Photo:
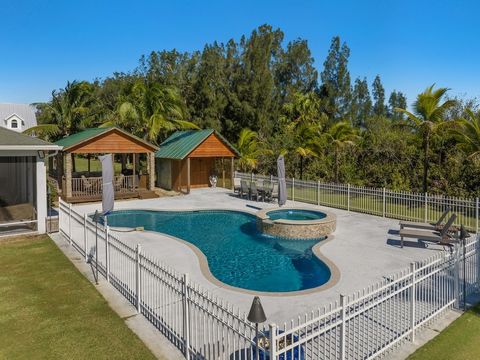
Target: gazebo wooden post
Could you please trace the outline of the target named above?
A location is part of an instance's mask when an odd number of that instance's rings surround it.
[[[64,153],[65,178],[65,196],[66,200],[72,197],[72,160],[73,154],[71,153]]]
[[[87,154],[88,164],[88,172],[90,176],[91,168],[91,154],[89,153]]]
[[[147,162],[148,182],[148,190],[154,191],[154,186],[155,186],[154,182],[155,178],[155,160],[154,153],[146,153],[147,158]]]
[[[231,188],[233,191],[234,187],[234,157],[231,157],[231,175],[230,173],[231,177]]]
[[[136,184],[136,164],[135,153],[132,153],[132,168],[133,174],[132,172],[133,178],[133,190],[135,190]]]
[[[225,170],[224,161],[224,157],[221,158],[222,170],[222,187],[225,188]]]
[[[191,181],[191,176],[190,171],[191,173],[190,161],[190,157],[187,157],[187,191],[188,195],[190,193]]]

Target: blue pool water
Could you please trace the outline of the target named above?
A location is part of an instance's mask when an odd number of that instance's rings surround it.
[[[312,254],[312,247],[319,240],[287,240],[264,235],[257,231],[255,216],[243,212],[233,211],[215,211],[217,210],[170,212],[139,210],[127,210],[123,211],[115,211],[108,215],[108,224],[113,227],[135,227],[142,226],[147,230],[156,231],[177,237],[193,244],[201,250],[208,260],[208,264],[211,272],[218,280],[235,287],[252,290],[270,292],[287,292],[314,288],[327,282],[331,274],[329,269],[325,264]]]
[[[292,220],[317,220],[325,218],[326,214],[322,212],[310,210],[296,209],[282,209],[280,210],[273,210],[267,213],[271,220],[277,220],[281,219]]]

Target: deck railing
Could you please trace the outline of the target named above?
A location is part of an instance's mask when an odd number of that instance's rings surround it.
[[[465,198],[437,195],[425,193],[417,193],[402,191],[395,191],[382,188],[363,187],[346,184],[321,183],[320,181],[306,181],[286,178],[288,199],[295,201],[342,209],[402,220],[407,220],[423,222],[436,222],[442,213],[449,207],[457,216],[455,225],[462,224],[470,230],[479,232],[479,198]],[[267,180],[277,181],[277,177],[236,172],[234,176],[242,179],[262,181]]]
[[[480,291],[480,235],[468,239],[465,246],[456,246],[450,251],[439,252],[426,260],[410,264],[408,268],[390,276],[385,276],[383,281],[346,296],[340,296],[339,301],[324,305],[320,304],[310,312],[278,325],[274,324],[261,328],[261,335],[269,339],[269,349],[260,348],[264,359],[280,360],[291,359],[369,359],[386,354],[408,340],[414,341],[417,332],[453,307],[461,308],[469,296]],[[142,251],[139,245],[134,246],[120,239],[120,234],[114,235],[108,226],[98,224],[98,248],[95,247],[95,224],[88,217],[77,212],[71,205],[60,199],[59,206],[59,228],[62,235],[94,267],[97,256],[100,273],[142,314],[190,359],[255,359],[254,325],[246,320],[246,314],[204,289],[190,281],[187,274],[181,274]]]
[[[81,177],[77,178],[72,178],[72,197],[75,198],[85,197],[88,198],[93,197],[97,197],[101,196],[103,187],[102,182],[102,177]],[[122,175],[118,175],[114,177],[114,189],[115,193],[126,193],[134,191],[135,185],[137,185],[136,180],[136,176],[131,175],[127,176]]]

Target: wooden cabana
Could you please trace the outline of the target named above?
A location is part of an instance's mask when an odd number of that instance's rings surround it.
[[[117,127],[110,127],[106,128],[91,128],[58,140],[55,144],[63,147],[54,160],[50,158],[50,176],[57,180],[61,193],[62,198],[70,202],[80,202],[100,200],[102,195],[102,183],[101,172],[97,167],[96,171],[91,171],[91,159],[96,157],[100,154],[113,154],[122,159],[122,169],[117,169],[114,180],[115,198],[130,198],[135,197],[144,198],[155,197],[154,188],[155,184],[154,155],[157,147]],[[142,156],[142,163],[146,165],[146,171],[140,171],[140,160]],[[83,166],[82,168],[74,161],[81,157]],[[130,168],[125,167],[126,159],[130,160]]]
[[[189,193],[191,188],[198,188],[210,186],[210,176],[215,174],[218,178],[219,186],[227,187],[231,187],[233,183],[234,164],[234,160],[238,155],[238,151],[222,136],[213,129],[202,130],[177,131],[162,143],[159,150],[155,153],[156,161],[157,185],[165,189],[185,192]]]

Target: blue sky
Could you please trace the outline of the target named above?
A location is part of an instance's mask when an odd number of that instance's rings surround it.
[[[410,104],[416,94],[432,83],[451,88],[450,95],[480,97],[480,29],[478,23],[480,4],[473,1],[418,0],[390,1],[333,1],[205,1],[104,1],[100,0],[66,1],[0,0],[2,19],[0,30],[0,102],[32,102],[49,100],[52,89],[63,87],[68,80],[89,80],[110,75],[113,71],[130,71],[137,65],[140,55],[155,50],[176,48],[182,51],[194,51],[215,40],[225,42],[232,37],[236,39],[265,22],[284,30],[287,41],[300,37],[307,40],[320,71],[333,35],[338,35],[351,47],[350,70],[352,78],[366,76],[371,84],[375,75],[379,73],[388,93],[394,89],[406,92]]]

